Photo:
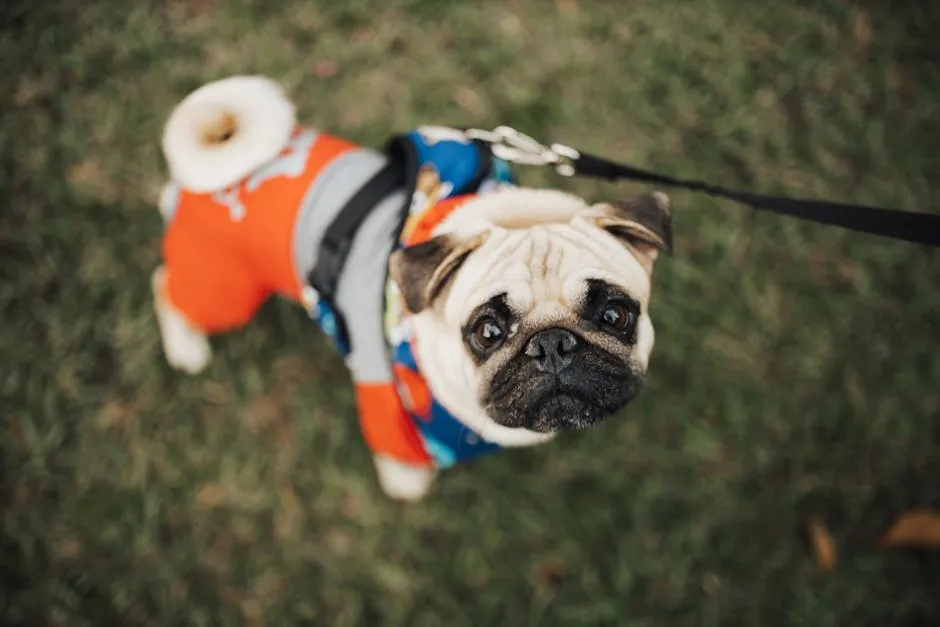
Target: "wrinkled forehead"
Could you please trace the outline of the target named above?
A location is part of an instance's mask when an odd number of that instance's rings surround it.
[[[471,255],[455,277],[445,313],[448,318],[463,316],[480,304],[499,294],[505,293],[510,307],[524,314],[551,304],[569,311],[579,307],[586,293],[588,280],[603,280],[624,290],[645,308],[649,298],[650,278],[632,253],[614,237],[586,222],[574,220],[571,224],[538,226],[523,230],[494,230],[485,244]]]

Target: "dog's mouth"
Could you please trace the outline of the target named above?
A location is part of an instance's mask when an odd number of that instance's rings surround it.
[[[485,406],[492,419],[504,426],[512,428],[522,428],[541,433],[550,433],[571,429],[584,429],[601,421],[625,407],[639,391],[642,383],[641,377],[631,375],[604,379],[588,378],[576,382],[564,381],[557,377],[545,377],[529,381],[515,388],[523,392],[502,395],[489,401]]]
[[[579,390],[559,388],[545,393],[539,398],[534,399],[528,408],[523,410],[526,416],[525,422],[529,430],[541,433],[549,433],[569,429],[576,429],[585,428],[601,420],[606,414],[600,406],[584,396]]]

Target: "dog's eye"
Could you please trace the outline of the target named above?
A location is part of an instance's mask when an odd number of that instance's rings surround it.
[[[487,351],[493,348],[503,341],[505,335],[505,331],[503,327],[495,317],[487,316],[480,319],[474,324],[471,335],[471,339],[476,349],[482,352]]]
[[[604,326],[612,330],[620,332],[625,331],[631,327],[635,320],[635,313],[623,304],[615,303],[610,303],[601,312],[600,321]]]

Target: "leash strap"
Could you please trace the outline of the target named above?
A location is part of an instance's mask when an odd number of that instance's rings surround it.
[[[686,189],[734,201],[757,209],[819,223],[940,248],[940,214],[904,211],[851,204],[763,195],[733,190],[694,179],[684,179],[656,173],[581,152],[561,144],[544,145],[512,128],[503,126],[491,131],[468,129],[467,134],[490,144],[495,155],[514,162],[533,165],[551,165],[563,176],[580,176],[604,179],[609,181],[630,180]]]

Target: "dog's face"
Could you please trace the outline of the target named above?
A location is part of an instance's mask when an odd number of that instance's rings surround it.
[[[440,225],[430,241],[396,251],[390,261],[390,273],[411,313],[418,361],[431,389],[444,406],[486,436],[488,430],[520,429],[545,434],[573,427],[586,427],[622,409],[640,389],[655,336],[648,312],[652,267],[658,253],[671,247],[670,203],[663,193],[643,195],[615,203],[591,205],[561,192],[520,189],[499,192],[467,202]]]

